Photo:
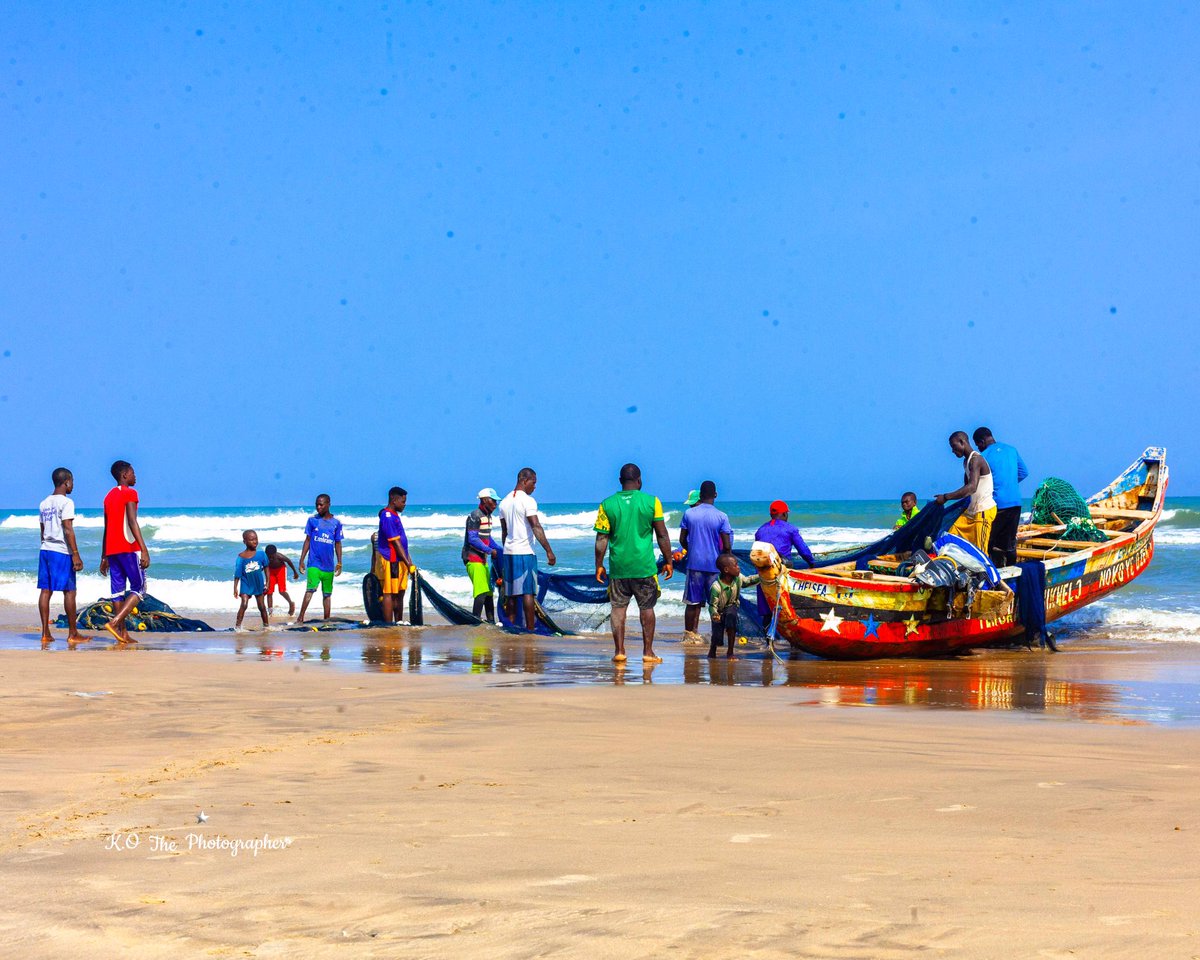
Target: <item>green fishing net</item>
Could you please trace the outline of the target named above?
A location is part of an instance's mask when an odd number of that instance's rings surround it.
[[[1034,495],[1031,514],[1031,523],[1039,525],[1065,525],[1066,529],[1059,539],[1075,541],[1103,542],[1106,538],[1103,532],[1097,528],[1092,520],[1087,503],[1071,484],[1059,478],[1050,477],[1043,481]]]

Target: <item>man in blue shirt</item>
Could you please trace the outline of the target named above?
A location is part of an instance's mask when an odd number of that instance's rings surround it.
[[[309,518],[306,524],[304,540],[298,564],[300,573],[305,573],[307,557],[308,565],[306,590],[297,623],[303,623],[309,603],[318,587],[322,590],[324,619],[328,620],[331,615],[331,599],[334,578],[342,571],[342,550],[343,530],[341,522],[331,512],[331,501],[328,494],[319,494],[315,502],[315,515]]]
[[[680,527],[680,545],[687,555],[687,577],[685,587],[685,639],[704,642],[697,632],[701,608],[708,600],[709,589],[718,576],[717,557],[732,549],[732,527],[726,514],[716,508],[714,504],[717,494],[715,483],[706,479],[699,488],[699,502],[684,512]]]
[[[991,468],[997,512],[991,530],[988,548],[989,556],[997,567],[1014,565],[1017,560],[1017,537],[1021,511],[1019,483],[1030,474],[1017,449],[1009,445],[997,442],[988,427],[978,427],[973,434],[973,441]]]
[[[774,546],[781,559],[787,561],[794,549],[810,568],[814,565],[814,557],[797,528],[789,522],[789,507],[785,501],[775,500],[769,506],[770,520],[759,527],[755,535],[755,541],[768,543]],[[765,623],[771,612],[760,586],[758,587],[757,606],[760,617]]]

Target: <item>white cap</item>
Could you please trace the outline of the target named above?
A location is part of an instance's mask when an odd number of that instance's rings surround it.
[[[494,488],[487,487],[480,490],[477,495],[478,499],[489,498],[498,502],[501,498],[495,490]]]

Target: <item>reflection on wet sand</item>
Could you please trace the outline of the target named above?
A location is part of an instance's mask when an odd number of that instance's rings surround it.
[[[1127,715],[1117,686],[1099,682],[1077,682],[1049,673],[1049,660],[1041,654],[989,654],[947,661],[875,661],[867,663],[836,663],[801,657],[779,660],[762,651],[752,651],[733,661],[722,658],[711,660],[685,648],[661,664],[644,664],[636,659],[624,664],[609,663],[598,644],[562,641],[556,648],[539,641],[482,631],[460,643],[427,644],[403,637],[362,646],[361,661],[367,668],[387,672],[455,672],[514,675],[523,683],[599,684],[675,683],[750,686],[785,686],[809,690],[815,695],[802,702],[813,705],[904,706],[981,710],[1052,711],[1092,720]]]
[[[738,660],[706,659],[705,649],[663,642],[664,663],[644,664],[637,657],[624,664],[612,664],[610,646],[603,637],[532,638],[484,628],[404,628],[315,634],[278,632],[241,635],[146,635],[127,649],[229,653],[259,659],[291,659],[387,673],[472,674],[491,676],[504,685],[690,684],[785,687],[801,692],[797,702],[806,706],[904,706],[967,710],[1016,711],[1089,720],[1168,723],[1200,723],[1200,662],[1191,659],[1160,669],[1153,659],[1138,659],[1139,666],[1115,650],[1048,655],[1040,652],[985,651],[958,659],[832,662],[796,654],[780,659],[761,646],[740,647]],[[79,649],[120,649],[97,638]]]

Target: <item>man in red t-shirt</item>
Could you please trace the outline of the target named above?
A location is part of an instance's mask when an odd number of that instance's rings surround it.
[[[137,521],[138,496],[135,490],[136,476],[132,465],[119,459],[111,466],[111,473],[117,484],[105,497],[103,506],[104,522],[100,568],[101,575],[109,574],[112,597],[123,596],[124,600],[104,628],[120,643],[129,643],[131,639],[125,626],[125,619],[146,592],[145,570],[150,564],[149,552]]]

